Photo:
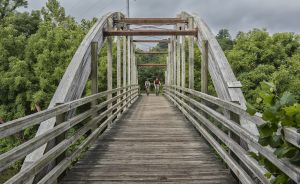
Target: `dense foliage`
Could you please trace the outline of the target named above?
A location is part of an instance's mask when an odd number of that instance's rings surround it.
[[[47,4],[40,11],[24,12],[19,12],[15,9],[27,6],[27,0],[0,0],[0,7],[0,124],[41,110],[46,109],[67,66],[84,36],[89,30],[96,20],[83,20],[79,23],[71,17],[66,15],[64,8],[60,6],[58,0],[48,0]],[[299,150],[287,143],[278,131],[283,127],[287,126],[300,128],[300,108],[298,103],[300,99],[300,36],[293,33],[281,33],[269,34],[265,29],[254,29],[248,32],[241,32],[233,39],[228,30],[222,29],[216,36],[226,55],[238,79],[243,85],[243,90],[247,101],[253,105],[252,112],[259,111],[263,113],[263,118],[267,123],[259,127],[260,136],[260,143],[265,146],[269,145],[276,149],[275,154],[280,158],[288,158],[293,164],[299,164]],[[37,126],[16,135],[0,140],[0,154],[8,150],[33,136]],[[139,82],[142,88],[146,79],[152,81],[157,77],[164,83],[165,76],[163,68],[139,68]],[[106,91],[106,77],[107,45],[104,45],[99,56],[99,90]],[[150,63],[166,64],[165,55],[137,55],[137,64]],[[287,177],[260,155],[256,155],[257,159],[269,169],[270,173],[276,177],[277,181],[288,181]],[[195,89],[200,90],[201,53],[195,44]],[[168,45],[161,43],[151,49],[151,51],[166,51]],[[113,84],[116,85],[116,62],[113,62]],[[209,94],[216,95],[211,80],[209,86]],[[20,163],[17,163],[12,170],[8,170],[8,173],[14,173],[16,168],[20,168]],[[116,43],[113,47],[113,60],[116,61]],[[5,174],[0,173],[0,183],[5,180]],[[90,82],[84,94],[90,94]],[[188,79],[188,63],[186,63],[186,74]],[[270,81],[268,83],[262,81]]]
[[[300,81],[300,69],[299,65],[300,45],[300,36],[293,33],[277,33],[270,35],[266,30],[254,29],[246,33],[240,32],[237,37],[233,41],[234,43],[233,48],[225,51],[227,57],[238,79],[242,82],[245,95],[247,101],[254,104],[255,101],[258,96],[258,87],[260,82],[265,81],[272,81],[275,85],[280,86],[278,93],[282,94],[286,91],[293,93],[297,99],[300,99],[299,85]],[[227,47],[227,45],[223,46],[221,41],[220,43],[223,47]]]
[[[284,135],[283,128],[289,127],[293,127],[300,128],[300,105],[297,101],[294,95],[289,92],[285,92],[280,96],[274,84],[266,82],[262,82],[260,87],[258,91],[259,95],[256,102],[262,109],[262,117],[266,122],[265,124],[258,126],[259,133],[260,135],[259,139],[259,143],[264,146],[269,146],[274,148],[274,154],[279,158],[286,158],[292,163],[296,165],[300,165],[300,150],[285,140]],[[270,173],[266,173],[267,177],[268,176],[274,175],[273,183],[295,183],[290,179],[263,156],[252,153],[253,156],[263,165],[268,169]],[[252,105],[248,104],[248,112],[253,115],[257,111]]]

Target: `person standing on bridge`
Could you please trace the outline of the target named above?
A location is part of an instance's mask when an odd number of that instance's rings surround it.
[[[154,84],[156,96],[159,96],[160,87],[161,83],[159,79],[158,80],[158,76],[154,82]]]
[[[145,88],[147,95],[148,97],[149,95],[151,85],[150,81],[147,79],[145,82]]]

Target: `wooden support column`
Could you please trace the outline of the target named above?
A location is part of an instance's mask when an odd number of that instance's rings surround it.
[[[201,70],[201,92],[202,92],[207,94],[208,92],[208,42],[207,40],[203,40],[202,45],[202,53]]]
[[[181,77],[182,81],[181,83],[182,87],[186,87],[186,62],[185,47],[185,36],[182,36],[181,52],[182,60],[181,58],[182,64],[181,63],[182,67],[182,75]]]
[[[128,69],[127,76],[127,82],[128,86],[131,85],[131,37],[127,37],[127,53],[128,51],[127,58],[128,56],[127,63],[127,71]],[[129,90],[132,88],[128,88]],[[131,93],[127,94],[130,95],[130,94]],[[129,101],[131,100],[129,99],[128,99]]]
[[[91,45],[91,72],[90,76],[91,80],[91,87],[92,95],[98,93],[98,43],[96,42],[92,42]],[[96,99],[95,101],[91,102],[91,109],[96,108],[96,106],[98,103]],[[97,112],[95,112],[92,117],[93,118],[97,116]],[[91,132],[90,130],[87,134],[89,135]],[[98,125],[95,125],[95,129],[97,126]]]
[[[176,58],[177,63],[177,67],[176,68],[177,72],[176,76],[177,74],[177,86],[181,86],[181,52],[180,54],[181,50],[180,38],[178,35],[176,40],[177,50],[177,60]]]
[[[112,47],[112,37],[108,37],[107,40],[108,44],[107,51],[107,90],[112,90],[112,64],[113,60]],[[108,20],[108,29],[111,29],[112,27],[112,19]],[[107,100],[110,100],[112,98],[112,94],[111,93],[107,95]],[[112,107],[112,103],[109,103],[108,106],[108,108]],[[112,113],[111,113],[107,115],[110,117]]]
[[[91,75],[91,80],[92,84],[91,86],[92,94],[97,94],[98,92],[98,43],[96,42],[92,42],[91,45]],[[93,106],[96,105],[97,102],[92,102]]]
[[[189,87],[190,89],[194,89],[194,36],[190,36],[188,40],[189,52]],[[192,17],[191,16],[188,20],[189,23],[188,24],[189,29],[193,29],[194,27],[194,22]]]
[[[168,45],[169,51],[169,62],[170,60],[169,70],[170,76],[169,81],[169,85],[173,85],[173,73],[174,69],[173,62],[173,46],[172,39],[171,41]]]
[[[176,48],[176,41],[174,36],[172,43],[173,41],[173,55],[172,53],[173,57],[173,85],[176,85],[177,78],[176,74],[177,76],[176,68],[177,70],[177,64],[176,60],[177,62],[176,53],[177,49]]]
[[[66,117],[67,113],[63,113],[56,116],[56,121],[55,126],[57,126],[66,121]],[[57,145],[66,139],[67,133],[65,132],[61,134],[55,138],[55,145]],[[55,165],[57,165],[63,160],[66,158],[66,151],[64,152],[55,159]],[[63,176],[64,176],[66,172],[64,171],[58,178],[57,180],[61,180]],[[64,104],[62,103],[56,103],[55,107],[56,106],[58,106]]]
[[[127,85],[127,40],[125,35],[123,38],[123,87],[126,87]],[[123,98],[125,99],[127,96],[128,95],[124,95]],[[126,89],[124,89],[123,92],[126,92]],[[126,101],[124,101],[124,104],[126,104]]]
[[[121,42],[120,37],[117,37],[117,88],[120,88],[121,86]],[[119,91],[118,90],[117,95],[120,95],[121,93],[121,91]],[[121,100],[121,99],[120,97],[117,101],[118,104]],[[118,108],[118,111],[121,107],[121,104]]]

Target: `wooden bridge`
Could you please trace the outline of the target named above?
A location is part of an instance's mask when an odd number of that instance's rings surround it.
[[[256,126],[265,123],[259,115],[249,116],[245,110],[245,102],[240,83],[236,79],[222,50],[209,28],[200,17],[183,12],[175,18],[125,18],[121,12],[107,14],[100,18],[83,40],[68,67],[52,99],[48,109],[4,124],[0,125],[0,139],[11,136],[28,128],[39,125],[38,131],[35,137],[0,155],[0,172],[6,169],[19,160],[23,163],[21,170],[6,183],[94,183],[260,183],[271,183],[272,175],[269,179],[266,174],[268,171],[249,155],[250,151],[258,153],[269,161],[296,183],[300,183],[300,168],[283,159],[277,158],[270,147],[265,147],[259,144]],[[133,36],[149,36],[170,36],[167,40],[153,40],[153,42],[163,42],[168,44],[168,51],[166,55],[164,96],[140,96],[138,81],[138,67],[135,57],[135,43],[144,41],[133,39]],[[98,92],[98,55],[106,40],[107,44],[107,91]],[[201,74],[201,92],[194,90],[194,46],[195,42],[202,52]],[[113,59],[112,54],[113,36],[116,36],[117,50],[117,88],[113,89],[112,70]],[[174,25],[174,29],[166,30],[131,30],[129,26],[134,24],[143,25]],[[286,140],[299,148],[300,136],[294,128],[285,128],[284,135]],[[209,75],[213,83],[218,97],[207,95]],[[92,96],[82,96],[88,80],[92,81]]]

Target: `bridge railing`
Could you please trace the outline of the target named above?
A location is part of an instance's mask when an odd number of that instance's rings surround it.
[[[211,145],[242,183],[254,183],[255,180],[259,180],[263,183],[270,183],[270,180],[265,175],[268,171],[255,160],[245,148],[240,144],[243,141],[252,146],[261,155],[267,159],[294,181],[299,184],[300,180],[300,168],[292,164],[287,159],[280,159],[272,153],[275,151],[270,147],[265,147],[259,144],[258,141],[259,137],[253,134],[249,131],[243,128],[238,121],[242,118],[246,119],[258,125],[265,123],[259,116],[252,116],[247,113],[245,108],[236,104],[222,100],[222,99],[212,96],[190,89],[177,86],[165,86],[164,91],[166,97],[174,103],[193,124],[200,133]],[[286,140],[299,148],[299,138],[300,134],[293,128],[285,128],[284,131]],[[230,112],[230,116],[224,115],[224,111]]]
[[[25,156],[42,147],[47,143],[48,146],[47,151],[42,157],[32,164],[22,170],[5,183],[25,183],[44,169],[46,170],[46,175],[38,183],[54,183],[57,179],[86,148],[92,142],[100,135],[101,135],[110,124],[114,120],[138,97],[139,89],[138,84],[125,87],[119,88],[103,92],[73,101],[61,104],[49,109],[0,125],[0,139],[13,135],[35,125],[39,124],[47,119],[54,118],[57,120],[54,128],[50,129],[44,133],[29,140],[0,155],[0,171],[4,170],[17,161],[24,159]],[[80,143],[70,155],[66,156],[66,151],[81,139]],[[73,127],[77,127],[75,132],[67,136],[67,132]],[[76,115],[68,119],[67,113],[77,111]],[[105,98],[109,95],[115,95],[111,98]]]

